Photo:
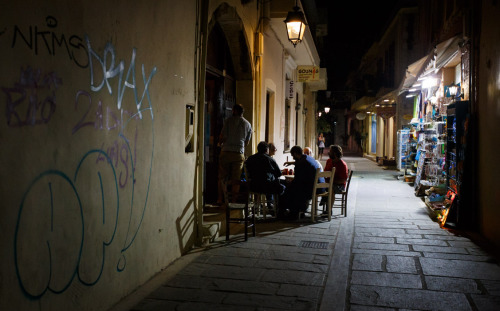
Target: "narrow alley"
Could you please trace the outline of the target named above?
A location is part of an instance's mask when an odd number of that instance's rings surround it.
[[[331,222],[323,220],[313,223],[307,221],[257,223],[257,237],[250,237],[246,243],[234,236],[232,243],[218,242],[204,249],[198,249],[179,259],[147,284],[118,304],[112,310],[351,310],[497,310],[500,305],[500,268],[496,259],[470,239],[440,228],[430,217],[422,200],[414,195],[413,187],[397,178],[398,172],[361,157],[343,157],[354,172],[349,191],[347,217],[340,216],[340,210],[334,210]]]

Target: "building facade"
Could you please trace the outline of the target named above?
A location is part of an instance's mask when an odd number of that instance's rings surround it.
[[[387,158],[398,157],[396,133],[406,127],[416,127],[424,131],[447,122],[446,113],[447,107],[462,106],[466,112],[464,121],[456,125],[459,131],[468,135],[456,141],[465,149],[457,153],[458,170],[463,172],[463,179],[458,187],[448,181],[447,186],[452,190],[460,192],[461,200],[456,209],[460,215],[452,215],[454,225],[463,230],[478,233],[497,249],[500,245],[500,231],[496,225],[500,219],[500,211],[498,207],[498,196],[489,188],[497,183],[495,179],[500,170],[494,159],[498,152],[494,127],[500,120],[497,97],[498,91],[499,55],[498,42],[494,38],[498,37],[499,22],[497,18],[499,7],[498,3],[489,1],[417,1],[408,7],[401,9],[382,37],[365,56],[357,76],[353,76],[352,85],[365,84],[364,96],[351,105],[361,120],[357,122],[357,128],[368,133],[363,148],[365,155]],[[448,178],[453,177],[455,167],[439,162]],[[454,154],[441,151],[442,161],[455,162]],[[371,81],[387,82],[393,80],[393,85],[388,90],[385,85],[370,86]],[[405,47],[407,57],[398,57],[397,47]],[[383,47],[388,43],[396,47],[395,54]],[[458,96],[449,94],[452,86],[458,86]],[[397,23],[399,35],[394,36],[391,27]],[[433,117],[441,114],[445,116],[436,121]],[[368,77],[379,75],[380,79],[364,79]],[[389,115],[393,122],[388,122],[384,115]],[[424,86],[431,79],[435,84]],[[409,15],[400,15],[404,11],[413,13]],[[384,107],[384,101],[392,105]],[[447,124],[450,131],[452,124]],[[437,144],[442,142],[439,137]]]
[[[288,42],[283,21],[296,1],[204,1],[59,1],[47,3],[27,0],[8,4],[0,11],[1,23],[0,40],[3,72],[0,77],[1,101],[5,108],[0,120],[1,161],[6,165],[1,172],[2,227],[1,244],[4,249],[0,258],[0,310],[107,310],[203,240],[203,206],[216,195],[218,133],[235,103],[241,104],[254,130],[251,144],[245,154],[252,154],[260,140],[274,141],[279,149],[277,162],[283,164],[290,146],[313,144],[316,135],[314,126],[315,92],[327,84],[323,81],[298,82],[296,69],[300,66],[320,66],[312,32],[306,32],[305,40],[295,48]],[[293,92],[286,92],[291,81],[294,85]]]

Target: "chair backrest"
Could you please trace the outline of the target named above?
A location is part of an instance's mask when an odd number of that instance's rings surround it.
[[[348,178],[345,193],[346,191],[346,195],[348,192],[350,183],[353,172],[353,170],[349,170]]]
[[[314,185],[312,194],[313,198],[316,194],[317,189],[327,189],[326,191],[329,193],[333,192],[332,191],[334,176],[335,172],[335,168],[332,168],[332,171],[325,171],[321,172],[320,168],[317,168],[316,172]],[[321,178],[322,176],[325,180],[325,182],[321,183],[319,183],[319,178]]]

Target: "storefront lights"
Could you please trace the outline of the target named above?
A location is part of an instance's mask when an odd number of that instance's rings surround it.
[[[438,82],[436,78],[429,77],[429,78],[424,79],[422,83],[422,88],[427,89],[437,86]]]
[[[284,21],[286,25],[287,31],[288,40],[296,47],[297,43],[303,42],[302,41],[306,25],[304,13],[299,8],[296,0],[296,4],[292,11],[288,12],[286,19]]]

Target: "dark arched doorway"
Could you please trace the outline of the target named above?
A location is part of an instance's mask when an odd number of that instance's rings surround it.
[[[207,46],[206,85],[205,96],[206,100],[205,111],[205,182],[204,197],[205,203],[211,204],[216,203],[218,196],[218,159],[220,152],[220,148],[218,139],[222,128],[224,119],[230,116],[232,112],[232,108],[235,102],[235,88],[234,71],[227,42],[219,24],[216,24],[210,33]]]
[[[253,115],[253,80],[252,63],[243,23],[235,8],[223,3],[215,10],[208,26],[209,34],[207,42],[206,80],[205,89],[205,115],[204,144],[205,150],[204,189],[204,204],[216,203],[219,195],[218,182],[218,159],[220,152],[218,141],[224,120],[232,114],[232,108],[235,103],[241,104],[245,110],[245,118],[251,122]],[[245,94],[240,97],[236,94]]]

